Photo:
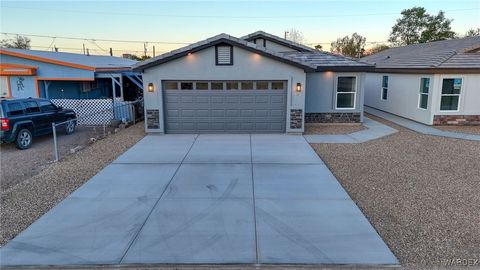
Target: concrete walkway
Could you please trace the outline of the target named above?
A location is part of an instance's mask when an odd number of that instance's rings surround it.
[[[361,143],[376,139],[378,139],[398,132],[397,130],[381,123],[368,118],[364,116],[364,120],[363,124],[367,129],[348,134],[324,135],[304,135],[305,139],[310,143]]]
[[[391,114],[371,107],[365,106],[364,111],[371,114],[382,118],[404,127],[412,130],[422,134],[452,138],[461,139],[467,140],[480,141],[480,135],[462,133],[458,132],[452,132],[440,130],[431,126],[426,125],[421,123]]]
[[[322,161],[302,136],[276,135],[151,135],[147,136],[38,220],[0,250],[1,265],[40,265],[201,264],[314,264],[397,265],[397,260],[365,217]]]

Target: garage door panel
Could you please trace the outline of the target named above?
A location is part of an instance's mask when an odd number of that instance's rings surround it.
[[[199,117],[210,117],[210,111],[207,109],[198,109],[200,110],[196,110],[196,116]]]
[[[210,116],[215,117],[224,117],[225,115],[225,110],[223,109],[212,109],[212,115]]]
[[[286,90],[251,90],[247,91],[233,90],[168,90],[164,92],[165,124],[167,133],[248,133],[252,132],[271,133],[281,133],[285,132],[286,100]]]
[[[268,103],[269,101],[269,97],[267,96],[256,96],[255,98],[255,102],[258,103]]]

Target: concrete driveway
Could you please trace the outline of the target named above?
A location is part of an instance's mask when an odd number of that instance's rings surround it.
[[[169,263],[222,264],[242,263],[291,264],[398,264],[397,260],[355,204],[302,136],[274,135],[248,135],[149,135],[129,150],[1,249],[1,264],[6,265],[33,265]]]

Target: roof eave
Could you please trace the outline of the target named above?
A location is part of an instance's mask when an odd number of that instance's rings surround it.
[[[480,74],[480,68],[476,67],[468,68],[416,68],[409,68],[406,67],[402,68],[375,68],[374,72],[377,73],[385,73],[416,74],[436,74],[457,73]]]
[[[337,72],[374,72],[375,70],[375,66],[318,66],[316,70],[318,72],[324,72],[328,71]]]

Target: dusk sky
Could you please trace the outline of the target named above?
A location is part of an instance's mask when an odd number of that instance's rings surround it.
[[[468,29],[480,27],[480,0],[460,1],[282,1],[113,1],[7,1],[1,0],[1,39],[9,38],[14,35],[4,33],[14,33],[57,37],[58,38],[30,36],[33,50],[50,50],[54,45],[62,51],[81,53],[83,43],[94,54],[107,54],[109,47],[113,48],[115,56],[125,52],[142,54],[144,44],[129,41],[149,41],[148,46],[149,54],[155,44],[157,54],[171,50],[221,33],[225,33],[239,37],[258,30],[262,30],[282,37],[285,30],[295,28],[303,33],[305,43],[310,46],[321,43],[325,49],[329,49],[329,43],[337,38],[356,32],[366,37],[368,42],[386,42],[392,27],[403,9],[419,6],[425,7],[430,14],[435,14],[440,10],[445,10],[447,18],[453,18],[452,29],[463,35]],[[98,39],[123,40],[128,42],[97,41]],[[80,40],[63,39],[59,37],[74,37]],[[166,42],[161,44],[152,42]]]

